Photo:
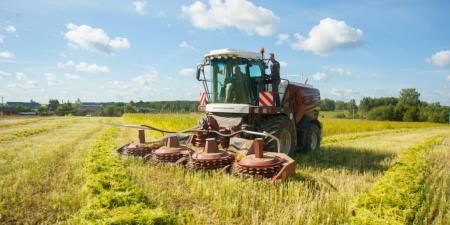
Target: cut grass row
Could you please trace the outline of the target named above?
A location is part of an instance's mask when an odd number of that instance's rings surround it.
[[[121,166],[119,158],[113,151],[117,146],[114,140],[118,136],[117,128],[110,128],[104,133],[97,137],[89,149],[89,153],[86,166],[86,188],[88,195],[87,206],[82,210],[77,218],[72,221],[72,223],[79,224],[172,224],[174,221],[172,217],[160,209],[153,207],[149,199],[144,193],[137,190],[131,183],[126,173],[126,169]]]
[[[389,169],[382,178],[377,181],[368,193],[364,194],[358,198],[354,212],[356,215],[351,220],[355,224],[448,224],[448,206],[449,192],[448,188],[449,184],[448,169],[448,152],[442,151],[432,154],[434,146],[442,143],[443,136],[432,138],[420,145],[411,148],[403,152],[394,166]]]
[[[21,125],[25,125],[35,123],[40,121],[44,119],[45,118],[16,118],[12,119],[0,119],[0,128],[3,129],[10,127],[18,126]]]
[[[79,119],[68,118],[66,119],[62,119],[51,121],[46,121],[45,123],[41,122],[37,122],[37,124],[30,125],[26,127],[19,126],[19,128],[9,129],[0,133],[0,142],[6,142],[14,140],[26,138],[30,136],[44,133],[48,132],[68,126],[72,125],[80,121]]]
[[[25,141],[16,141],[0,143],[0,224],[53,224],[67,220],[82,207],[84,198],[82,187],[83,180],[81,172],[85,154],[84,150],[101,129],[98,123],[83,120],[75,124],[66,121],[69,125],[60,129],[28,137]]]

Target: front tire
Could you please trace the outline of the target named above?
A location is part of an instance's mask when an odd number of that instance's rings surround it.
[[[322,136],[320,127],[315,123],[311,123],[308,127],[306,132],[305,143],[305,151],[308,152],[312,152],[316,151],[320,148],[320,144]]]
[[[281,146],[280,152],[285,154],[292,155],[295,153],[296,143],[297,142],[296,135],[296,130],[294,125],[292,121],[286,116],[282,115],[278,116],[272,117],[263,122],[262,126],[260,131],[265,131],[275,136],[280,140],[280,148]],[[266,137],[265,140],[264,150],[269,151],[277,152],[277,142],[269,137]]]

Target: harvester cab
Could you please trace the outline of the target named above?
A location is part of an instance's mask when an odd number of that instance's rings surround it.
[[[161,163],[181,163],[188,168],[205,170],[222,169],[236,174],[268,178],[275,180],[283,179],[295,175],[295,161],[289,157],[300,150],[309,151],[316,151],[320,146],[322,125],[318,120],[320,97],[320,91],[307,84],[292,82],[283,78],[279,83],[278,93],[274,93],[270,76],[265,72],[268,67],[267,61],[264,57],[264,48],[259,53],[232,49],[219,49],[208,52],[197,69],[196,79],[203,83],[204,90],[201,94],[199,108],[204,114],[196,127],[181,131],[166,131],[146,125],[134,126],[141,129],[140,144],[130,144],[122,146],[118,151],[124,154],[132,155],[136,151],[150,161]],[[155,141],[147,142],[142,140],[142,129],[156,130],[171,134]],[[166,144],[158,149],[147,147],[149,143],[156,143],[162,141]],[[280,105],[275,104],[276,94],[280,99]]]

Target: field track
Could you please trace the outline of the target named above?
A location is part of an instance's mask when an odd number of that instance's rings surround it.
[[[326,135],[320,151],[310,154],[303,153],[296,156],[297,166],[297,176],[288,182],[272,185],[266,181],[244,179],[221,173],[190,172],[180,167],[144,164],[141,159],[119,158],[113,150],[121,144],[135,139],[136,130],[119,128],[112,131],[101,123],[105,118],[60,117],[48,119],[19,119],[5,123],[0,120],[0,218],[0,224],[68,224],[93,223],[116,224],[138,223],[221,224],[376,224],[380,222],[391,224],[448,224],[450,220],[448,201],[450,181],[447,171],[450,167],[450,127],[441,125],[435,126],[410,123],[405,127],[395,123],[396,128],[382,129],[387,125],[377,124],[381,129]],[[174,130],[191,126],[196,116],[183,117],[163,116],[171,119],[173,125],[164,127]],[[153,124],[162,122],[147,117],[129,115],[124,118],[114,118],[109,121],[125,123],[135,122]],[[411,181],[393,180],[395,178],[412,176]],[[393,198],[398,205],[384,203]],[[406,214],[397,209],[409,208]],[[107,174],[113,177],[103,180]],[[332,121],[336,124],[349,122]],[[159,136],[152,133],[148,138]]]

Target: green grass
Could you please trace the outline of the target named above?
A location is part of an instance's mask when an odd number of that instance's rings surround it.
[[[126,168],[120,166],[118,158],[111,150],[117,147],[115,140],[118,132],[116,128],[111,128],[96,138],[89,150],[86,168],[86,188],[88,195],[87,206],[80,212],[80,216],[72,222],[79,224],[89,224],[93,223],[98,224],[173,224],[173,218],[169,215],[160,209],[151,209],[152,205],[149,198],[143,193],[134,188],[126,174]]]

